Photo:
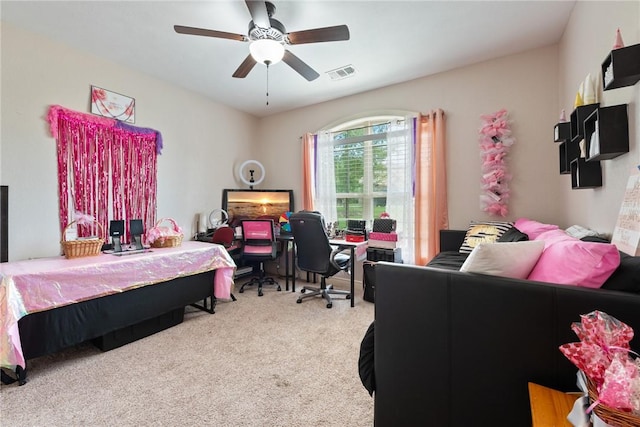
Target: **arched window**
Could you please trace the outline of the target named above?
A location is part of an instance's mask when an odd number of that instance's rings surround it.
[[[380,115],[347,122],[329,127],[315,134],[305,134],[303,140],[303,199],[305,208],[320,211],[327,221],[343,223],[344,219],[363,219],[371,221],[384,209],[397,223],[398,245],[402,250],[402,258],[405,263],[425,265],[439,251],[439,231],[448,228],[446,161],[446,121],[444,111],[439,108],[426,113],[408,114],[404,117],[398,114]]]
[[[335,224],[338,229],[345,229],[348,219],[365,219],[370,229],[374,218],[379,218],[383,211],[397,222],[398,243],[404,259],[413,260],[413,251],[415,230],[414,211],[414,151],[415,121],[413,117],[404,117],[396,115],[381,115],[342,123],[318,133],[315,146],[315,187],[314,208],[323,213],[326,220]]]

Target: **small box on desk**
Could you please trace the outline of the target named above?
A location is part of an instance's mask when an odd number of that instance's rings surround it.
[[[374,248],[395,249],[397,244],[397,242],[393,241],[387,241],[381,240],[369,239],[368,244],[368,246]]]
[[[373,232],[373,231],[369,233],[369,239],[384,241],[391,241],[396,242],[398,238],[397,234],[393,232],[389,233],[383,232]]]
[[[396,230],[396,220],[388,218],[378,218],[373,220],[373,232],[391,233]]]
[[[345,240],[349,242],[362,242],[366,240],[367,240],[367,234],[366,230],[355,230],[347,229],[345,233]]]
[[[374,232],[369,233],[369,238],[368,243],[369,247],[373,247],[391,249],[395,249],[398,237],[396,233]]]

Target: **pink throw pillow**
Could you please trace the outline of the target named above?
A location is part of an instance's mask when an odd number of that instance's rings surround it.
[[[572,237],[561,230],[552,230],[540,234],[536,240],[543,240],[545,244],[545,249],[527,279],[531,280],[593,288],[600,288],[621,263],[619,253],[615,245],[582,241]]]
[[[556,242],[572,240],[570,241],[578,241],[577,238],[571,236],[563,230],[559,229],[554,229],[552,230],[544,231],[539,234],[534,238],[529,240],[540,240],[545,242],[545,248]]]
[[[546,231],[555,230],[560,228],[556,225],[543,223],[525,218],[521,218],[515,221],[514,226],[523,233],[527,234],[530,240],[535,240],[538,235]]]

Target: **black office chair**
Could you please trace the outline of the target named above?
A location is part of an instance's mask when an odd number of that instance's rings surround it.
[[[331,246],[327,235],[323,216],[317,212],[302,211],[291,214],[289,219],[296,249],[296,261],[298,268],[304,271],[321,274],[321,283],[319,288],[305,285],[301,290],[302,295],[298,298],[297,303],[301,303],[303,299],[321,295],[327,302],[327,308],[332,308],[332,300],[331,295],[345,295],[345,299],[351,299],[350,291],[335,290],[332,285],[326,285],[326,279],[341,271],[348,271],[350,267],[350,256]]]
[[[275,238],[274,225],[273,220],[269,219],[256,219],[254,220],[243,220],[241,224],[243,236],[242,239],[242,249],[241,260],[249,262],[257,262],[259,270],[258,275],[242,285],[238,292],[243,293],[245,286],[258,285],[258,295],[263,297],[263,285],[268,284],[277,285],[277,290],[281,291],[280,285],[271,277],[267,277],[264,268],[264,261],[276,260],[277,252],[277,243]]]

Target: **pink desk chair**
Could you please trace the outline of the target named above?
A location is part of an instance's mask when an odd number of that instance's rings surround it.
[[[274,222],[270,219],[257,219],[253,220],[245,220],[241,222],[242,232],[242,250],[241,259],[248,263],[255,263],[258,267],[258,275],[242,285],[239,292],[243,293],[246,286],[258,285],[258,295],[263,297],[263,285],[268,284],[277,285],[277,290],[281,291],[280,285],[271,277],[267,277],[264,268],[264,262],[275,260],[277,255],[277,244],[274,231]]]

